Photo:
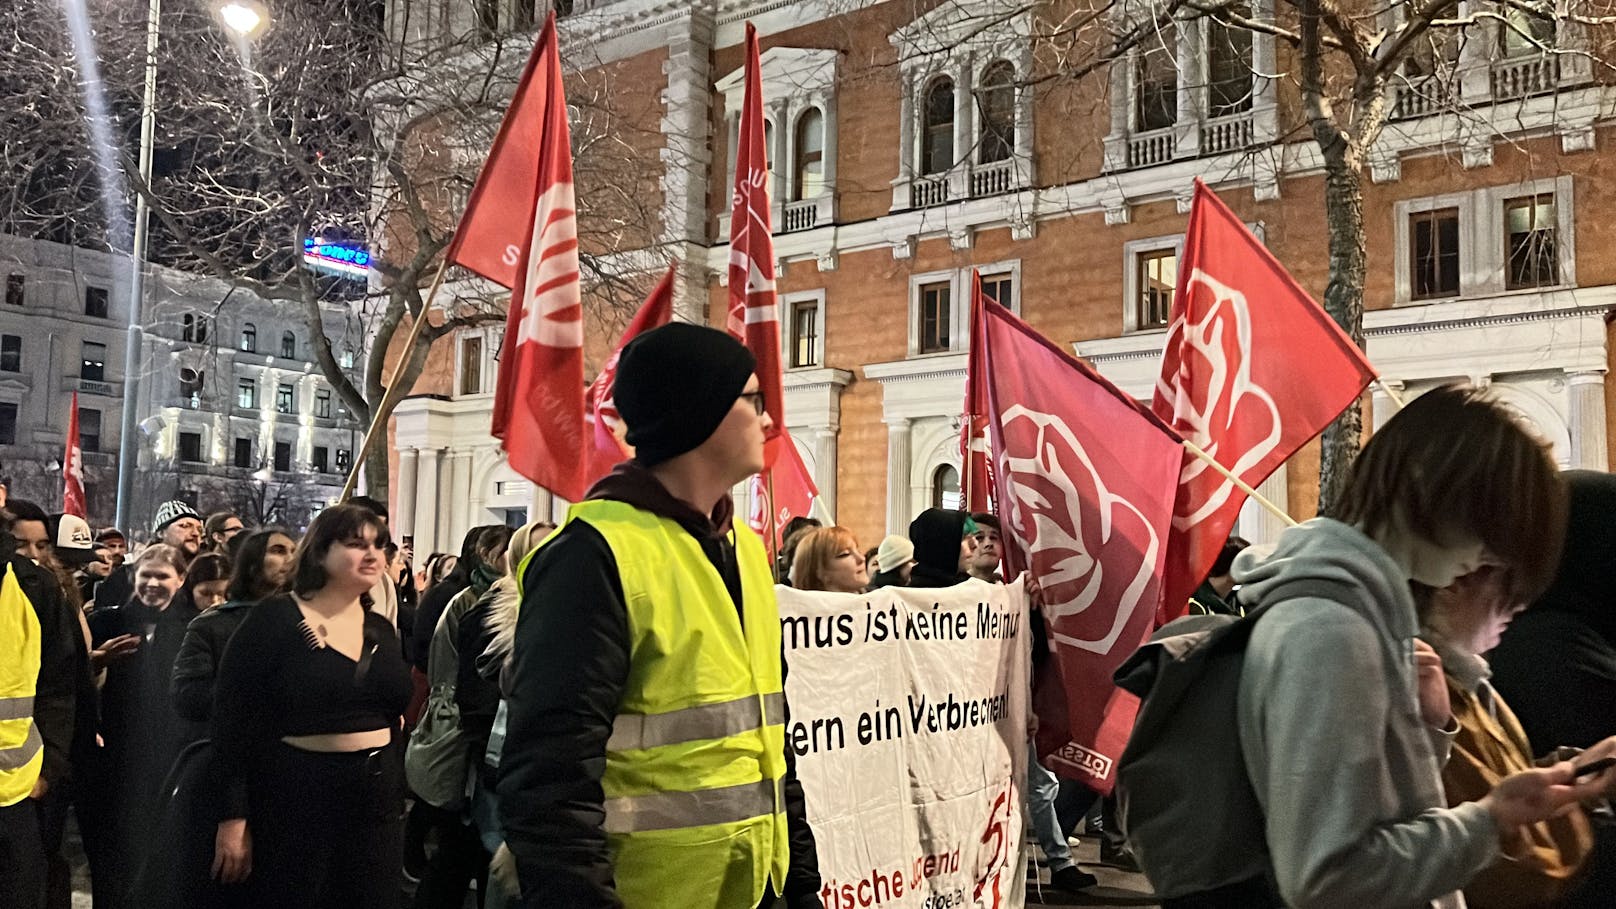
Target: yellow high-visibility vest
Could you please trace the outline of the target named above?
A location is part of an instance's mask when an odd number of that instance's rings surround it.
[[[625,596],[631,648],[628,680],[608,744],[603,778],[605,821],[619,895],[628,909],[753,909],[768,883],[782,893],[790,853],[781,785],[785,774],[781,634],[768,559],[760,539],[745,527],[733,531],[744,609],[739,616],[722,578],[691,535],[676,523],[617,501],[586,501],[571,507],[566,520],[584,520],[603,536],[615,557]]]
[[[18,584],[13,567],[8,564],[0,584],[0,807],[12,806],[28,797],[39,778],[43,762],[43,743],[33,719],[35,690],[42,657],[42,642],[40,625],[33,606]]]

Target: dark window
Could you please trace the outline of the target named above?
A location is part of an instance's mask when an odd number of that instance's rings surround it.
[[[535,25],[535,0],[513,0],[513,14],[512,29],[520,31],[531,31]],[[557,12],[558,18],[564,15],[564,11],[558,8],[563,4],[557,3]],[[570,1],[564,5],[570,7]]]
[[[191,314],[185,314],[182,320],[182,339],[189,342],[205,343],[208,335],[208,320],[205,315]]]
[[[949,350],[951,345],[951,288],[947,282],[922,285],[919,289],[920,296],[919,353],[929,353]]]
[[[11,402],[0,402],[0,445],[16,445],[16,433],[19,410],[19,405]]]
[[[282,336],[280,347],[280,356],[286,358],[296,358],[296,341],[294,333],[290,331],[285,331]]]
[[[819,302],[814,299],[796,301],[791,304],[791,367],[809,367],[819,365],[820,359],[819,348]]]
[[[17,373],[21,371],[21,336],[9,335],[2,335],[0,339],[0,371]]]
[[[328,449],[323,446],[314,446],[312,450],[312,459],[311,463],[314,471],[320,473],[327,473],[329,468],[328,461]]]
[[[998,275],[983,277],[981,281],[982,292],[985,297],[1007,308],[1013,309],[1014,294],[1013,277],[1009,274]]]
[[[8,274],[6,283],[5,298],[7,304],[13,306],[23,306],[25,302],[25,288],[26,282],[25,275],[19,274]]]
[[[292,453],[292,445],[287,442],[278,441],[274,443],[273,466],[275,471],[291,471]]]
[[[295,412],[295,398],[294,387],[289,384],[281,383],[277,385],[275,404],[277,413],[284,414],[290,414]]]
[[[237,407],[246,410],[254,410],[258,408],[257,395],[258,385],[253,379],[241,378],[238,382],[238,390]]]
[[[246,352],[256,352],[257,331],[254,323],[248,322],[243,325],[239,341],[239,350]]]
[[[1209,24],[1208,36],[1210,44],[1208,52],[1208,92],[1209,112],[1212,117],[1221,117],[1250,110],[1253,96],[1252,33],[1249,29],[1228,25],[1212,20]],[[1233,7],[1230,12],[1246,18],[1250,13],[1242,7]]]
[[[85,305],[85,314],[92,317],[101,318],[108,318],[108,292],[105,288],[90,286],[86,286],[84,295]]]
[[[1505,232],[1509,259],[1508,264],[1507,287],[1513,289],[1551,286],[1559,284],[1556,204],[1553,193],[1507,200],[1505,204]]]
[[[252,439],[243,437],[238,437],[234,439],[233,466],[240,468],[247,468],[252,466]]]
[[[86,341],[81,344],[81,379],[96,381],[104,381],[106,352],[106,344]]]
[[[327,389],[320,389],[316,391],[315,408],[315,416],[318,418],[331,418],[331,392]]]
[[[1460,288],[1459,216],[1456,207],[1410,214],[1411,258],[1411,297],[1416,300],[1458,296]]]
[[[1166,27],[1159,31],[1160,40],[1149,39],[1137,57],[1135,130],[1147,131],[1173,126],[1177,117],[1177,94],[1178,74],[1176,62],[1176,28]]]
[[[97,452],[101,451],[102,413],[98,410],[80,407],[78,411],[80,448],[82,452]]]
[[[824,191],[824,118],[819,108],[810,108],[798,118],[796,130],[796,171],[792,191],[793,200],[800,201],[818,197]]]
[[[460,394],[467,395],[481,393],[481,386],[483,353],[483,338],[479,335],[461,339]]]
[[[1015,69],[1008,61],[998,61],[991,64],[984,70],[976,97],[978,107],[980,131],[978,150],[978,162],[983,164],[1006,160],[1013,154],[1015,146]]]
[[[351,465],[351,454],[349,450],[339,448],[336,452],[335,463],[337,471],[348,471]]]
[[[955,107],[953,82],[946,78],[939,78],[930,84],[924,95],[921,169],[924,174],[946,173],[954,164],[954,127]]]
[[[1168,249],[1139,254],[1137,261],[1137,276],[1138,298],[1136,302],[1136,327],[1141,330],[1164,327],[1168,324],[1176,289],[1177,267],[1177,254],[1175,250]]]
[[[202,437],[200,432],[180,432],[178,436],[179,442],[179,460],[186,462],[199,462],[203,461],[202,450]]]

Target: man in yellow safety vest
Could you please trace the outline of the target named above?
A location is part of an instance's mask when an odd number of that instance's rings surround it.
[[[729,909],[820,906],[817,862],[784,732],[786,718],[779,618],[767,554],[757,535],[735,522],[730,488],[762,470],[764,435],[770,426],[751,353],[723,332],[677,322],[641,335],[623,349],[614,396],[637,455],[598,483],[522,569],[523,597],[506,687],[509,716],[498,787],[501,820],[527,906]]]

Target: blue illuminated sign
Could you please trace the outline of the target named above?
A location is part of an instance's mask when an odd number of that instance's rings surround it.
[[[303,258],[306,264],[313,268],[360,276],[368,276],[370,254],[366,248],[321,241],[310,238],[305,238]]]

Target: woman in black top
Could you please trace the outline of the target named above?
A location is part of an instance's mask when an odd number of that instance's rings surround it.
[[[248,880],[256,905],[371,909],[398,905],[402,859],[400,825],[404,788],[398,732],[412,686],[391,622],[368,611],[368,592],[383,574],[386,527],[371,511],[353,506],[333,506],[317,515],[294,557],[290,594],[271,597],[251,610],[225,649],[215,693],[215,744],[226,789],[245,787],[248,815],[220,826],[220,878]]]

